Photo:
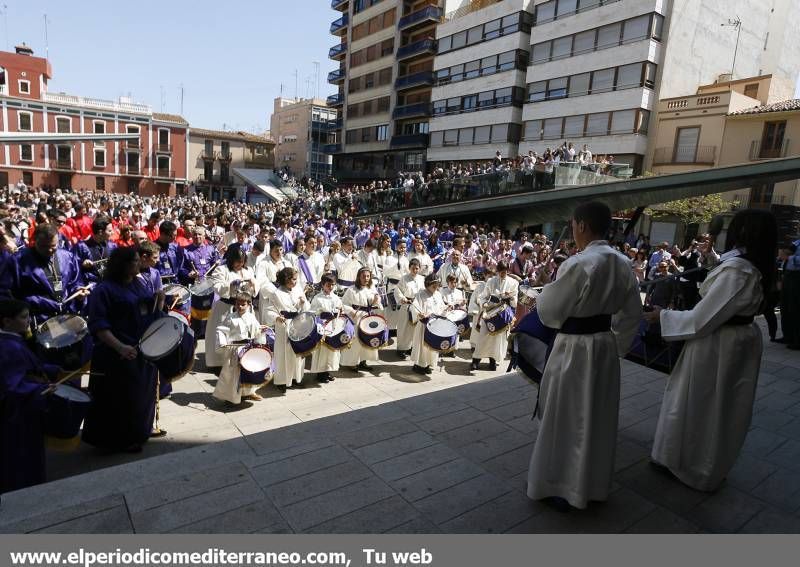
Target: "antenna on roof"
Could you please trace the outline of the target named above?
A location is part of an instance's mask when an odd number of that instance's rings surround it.
[[[46,54],[46,60],[49,60],[49,52],[48,29],[48,20],[46,12],[43,17],[44,21],[45,44]]]
[[[8,31],[8,7],[5,3],[2,6],[2,13],[4,17],[5,34],[6,44],[6,50],[10,52],[10,43]]]

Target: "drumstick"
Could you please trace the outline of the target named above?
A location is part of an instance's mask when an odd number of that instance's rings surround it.
[[[82,291],[88,290],[88,286],[84,286],[79,288],[79,291],[76,292],[64,300],[59,303],[63,305],[69,302],[74,299],[80,295]]]
[[[43,395],[45,395],[55,391],[56,387],[61,384],[73,377],[84,372],[84,368],[81,368],[70,372],[64,376],[64,377],[53,383],[40,393]]]
[[[169,310],[172,311],[180,300],[180,296],[177,296],[170,307]]]

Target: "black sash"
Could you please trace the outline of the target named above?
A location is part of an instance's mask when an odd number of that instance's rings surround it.
[[[299,312],[295,311],[280,311],[281,316],[289,320],[293,319],[299,315]]]
[[[564,323],[558,332],[571,335],[583,335],[592,334],[609,331],[611,328],[612,315],[608,314],[602,314],[593,316],[580,318],[576,317],[568,318]]]
[[[723,326],[735,326],[748,325],[754,322],[754,316],[749,316],[735,315],[725,322]]]
[[[326,321],[336,318],[335,314],[331,312],[322,312],[319,314],[319,318]]]
[[[358,311],[369,313],[372,311],[373,307],[368,306],[352,305],[352,308]]]

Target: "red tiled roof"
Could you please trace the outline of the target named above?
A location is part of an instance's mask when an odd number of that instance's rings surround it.
[[[212,138],[220,138],[236,140],[240,140],[257,143],[274,144],[275,142],[271,139],[263,136],[259,136],[243,131],[224,131],[196,128],[192,127],[190,130],[190,135],[206,136]]]
[[[729,113],[729,116],[753,115],[777,112],[785,112],[800,111],[800,99],[792,99],[770,104],[753,107],[740,110]]]
[[[164,113],[160,113],[154,112],[152,115],[153,120],[167,122],[171,122],[186,125],[189,123],[182,117],[178,115]]]

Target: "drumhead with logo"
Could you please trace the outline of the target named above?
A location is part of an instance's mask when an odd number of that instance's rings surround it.
[[[73,344],[80,340],[88,334],[88,324],[84,319],[76,315],[67,314],[53,317],[40,325],[37,329],[36,341],[45,348],[49,349],[54,348],[62,348]]]

